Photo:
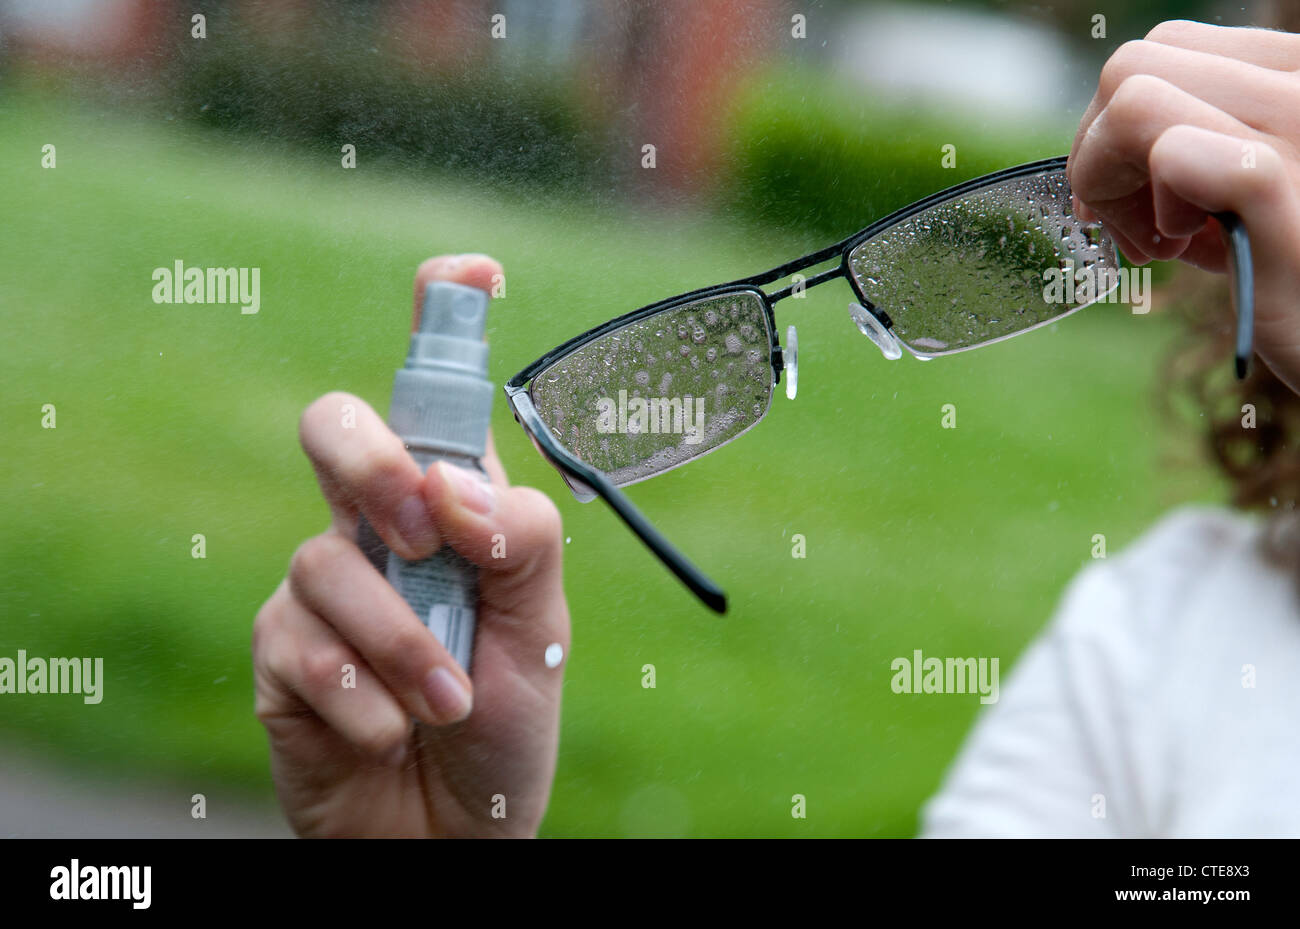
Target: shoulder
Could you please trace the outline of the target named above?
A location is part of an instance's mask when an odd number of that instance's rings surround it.
[[[1167,514],[1123,549],[1091,562],[1074,577],[1046,631],[1022,654],[997,702],[985,710],[924,818],[926,835],[1028,835],[1125,836],[1239,834],[1256,814],[1243,797],[1267,795],[1264,789],[1244,790],[1241,785],[1264,785],[1295,769],[1293,754],[1276,747],[1277,712],[1300,704],[1300,682],[1280,673],[1265,704],[1252,699],[1263,690],[1243,689],[1242,664],[1276,662],[1279,669],[1293,666],[1300,649],[1294,580],[1264,556],[1265,521],[1223,508],[1185,505]]]
[[[1264,556],[1264,521],[1220,506],[1184,505],[1170,512],[1117,554],[1090,563],[1075,578],[1066,590],[1055,632],[1067,636],[1104,634],[1108,630],[1139,636],[1169,632],[1198,605],[1247,589],[1258,592],[1260,587],[1285,585],[1283,573]]]
[[[1224,507],[1201,504],[1190,504],[1179,507],[1167,514],[1121,552],[1118,561],[1123,568],[1141,570],[1156,567],[1185,572],[1197,572],[1220,558],[1225,551],[1252,552],[1262,537],[1263,525],[1260,519]]]

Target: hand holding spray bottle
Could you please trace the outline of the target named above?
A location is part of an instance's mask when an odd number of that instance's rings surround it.
[[[404,442],[423,473],[439,459],[469,469],[488,481],[480,460],[485,452],[494,389],[487,377],[488,345],[483,341],[489,297],[483,290],[451,282],[435,281],[427,285],[418,328],[413,332],[405,366],[396,372],[388,424]],[[427,559],[407,561],[389,550],[386,554],[385,576],[467,674],[470,670],[475,629],[478,583],[478,569],[446,545]]]

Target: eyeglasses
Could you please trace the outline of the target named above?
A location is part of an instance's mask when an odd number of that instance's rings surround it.
[[[504,388],[515,418],[581,502],[600,497],[703,603],[720,613],[726,610],[726,594],[653,527],[619,488],[679,467],[740,437],[763,419],[784,373],[788,398],[797,391],[797,334],[793,324],[780,345],[773,306],[780,301],[839,277],[852,289],[851,319],[888,359],[900,358],[904,349],[923,360],[986,346],[1056,321],[1112,293],[1122,272],[1113,242],[1099,223],[1084,223],[1072,214],[1065,156],[1021,165],[972,180],[907,206],[834,245],[755,276],[686,293],[637,309],[574,337],[524,368]],[[1234,214],[1216,214],[1228,235],[1238,327],[1235,368],[1245,377],[1253,333],[1253,276],[1246,228]],[[761,288],[793,275],[791,285],[769,292]],[[806,277],[801,273],[832,260],[834,266]]]

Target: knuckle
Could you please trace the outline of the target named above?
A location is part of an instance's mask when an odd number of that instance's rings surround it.
[[[1115,89],[1106,107],[1107,119],[1110,126],[1126,133],[1138,130],[1150,123],[1150,115],[1160,99],[1165,96],[1170,86],[1165,80],[1149,74],[1139,73],[1126,76]]]
[[[1153,44],[1140,40],[1131,40],[1121,45],[1104,64],[1100,73],[1100,88],[1109,95],[1128,77],[1141,71],[1143,64],[1150,56],[1150,49]]]
[[[254,707],[254,717],[265,726],[273,722],[280,714],[279,704],[267,696],[259,686],[255,694]]]
[[[308,590],[320,579],[334,570],[342,553],[342,547],[350,544],[335,533],[327,532],[311,538],[302,543],[292,556],[289,569],[289,582],[295,593],[299,595]]]
[[[1163,94],[1169,85],[1162,79],[1153,75],[1144,73],[1136,73],[1125,77],[1116,88],[1110,103],[1111,108],[1119,107],[1125,110],[1145,110],[1148,103],[1157,95]]]
[[[261,653],[272,635],[272,630],[278,615],[278,607],[275,602],[279,595],[278,592],[258,610],[253,621],[251,635],[251,645],[254,656]]]
[[[1163,130],[1152,144],[1150,156],[1153,162],[1161,160],[1168,152],[1189,145],[1195,144],[1196,128],[1186,124],[1176,124]]]
[[[322,693],[332,688],[341,686],[345,664],[356,664],[356,658],[344,646],[322,646],[302,656],[300,685],[309,693]]]
[[[285,613],[292,603],[292,595],[287,577],[279,582],[276,588],[258,610],[252,623],[252,645],[255,653],[273,638],[283,619]]]
[[[254,667],[263,677],[273,683],[274,688],[278,691],[292,688],[296,663],[291,644],[278,635],[255,655]],[[257,689],[258,697],[258,718],[264,720],[278,713],[279,702],[264,699],[263,689],[260,685]]]
[[[414,675],[414,667],[431,665],[433,658],[431,654],[435,639],[417,619],[410,622],[402,622],[380,641],[376,648],[376,655],[366,654],[371,661],[391,674],[405,674],[409,668]]]
[[[1243,191],[1249,197],[1257,199],[1276,195],[1285,184],[1286,167],[1283,157],[1272,145],[1261,141],[1245,143],[1253,147],[1253,167],[1240,172]]]
[[[1146,34],[1145,39],[1150,42],[1175,45],[1181,45],[1198,35],[1203,29],[1202,25],[1189,20],[1175,19],[1161,22],[1155,26]]]

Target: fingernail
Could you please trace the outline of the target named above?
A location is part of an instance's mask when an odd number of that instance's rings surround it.
[[[495,505],[495,492],[491,484],[474,473],[444,461],[438,461],[438,468],[445,481],[452,489],[458,502],[471,511],[484,515],[491,513]]]
[[[430,672],[424,683],[424,693],[437,720],[442,724],[453,723],[464,719],[469,715],[472,705],[471,696],[455,675],[445,667],[439,667]]]
[[[424,556],[430,554],[436,549],[437,533],[426,503],[421,495],[415,494],[406,498],[397,509],[394,518],[394,527],[396,531],[406,543],[417,555]]]

